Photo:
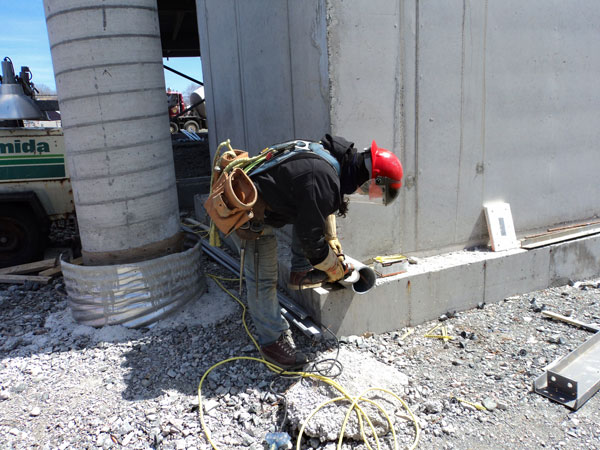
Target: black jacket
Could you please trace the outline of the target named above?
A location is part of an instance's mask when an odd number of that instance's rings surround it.
[[[341,203],[340,177],[330,163],[313,153],[301,153],[291,157],[268,170],[252,177],[259,194],[268,206],[265,216],[265,223],[278,228],[286,224],[294,224],[305,255],[312,264],[318,264],[326,258],[329,248],[324,237],[324,224],[327,216],[338,211]],[[353,144],[341,138],[337,138],[326,135],[321,142],[340,163],[343,172],[343,165],[349,153],[353,148]]]

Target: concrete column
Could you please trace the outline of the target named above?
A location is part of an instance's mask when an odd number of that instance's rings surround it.
[[[116,0],[109,5],[93,0],[44,0],[44,6],[66,145],[67,165],[71,179],[83,250],[84,264],[89,265],[119,264],[149,259],[179,250],[179,218],[172,150],[169,129],[157,8],[155,0]]]

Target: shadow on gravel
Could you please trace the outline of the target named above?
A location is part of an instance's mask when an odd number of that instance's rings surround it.
[[[61,277],[44,286],[37,283],[28,282],[23,285],[0,285],[0,360],[13,356],[27,357],[38,353],[55,351],[55,347],[51,339],[47,336],[50,330],[45,326],[49,316],[60,311],[66,307],[66,295]],[[58,345],[56,351],[60,351],[61,347],[68,351],[68,345]]]
[[[57,363],[52,365],[59,371],[62,364],[85,364],[80,376],[99,378],[103,384],[125,383],[120,394],[124,400],[133,401],[161,398],[161,403],[170,397],[164,394],[175,391],[186,396],[196,397],[200,380],[207,370],[226,359],[242,356],[260,358],[242,324],[241,308],[219,288],[209,282],[208,292],[169,319],[149,329],[130,329],[120,326],[91,327],[76,323],[72,318],[62,280],[58,278],[47,286],[31,285],[14,285],[0,290],[0,361],[8,359],[27,359],[41,355],[56,357]],[[210,399],[257,390],[268,395],[269,385],[276,376],[258,361],[241,360],[226,363],[211,371],[203,385],[203,398]],[[328,343],[316,344],[294,329],[294,337],[299,347],[310,352],[322,351],[330,347]],[[228,287],[235,290],[236,284]]]
[[[205,372],[215,365],[227,359],[242,356],[260,358],[237,318],[233,317],[213,326],[203,327],[187,327],[183,325],[177,329],[159,335],[153,334],[137,343],[124,355],[125,359],[123,366],[129,370],[126,376],[126,388],[122,395],[124,399],[134,401],[159,397],[172,389],[190,396],[197,395],[200,381]],[[212,369],[203,383],[202,390],[204,398],[222,397],[228,394],[233,395],[253,389],[266,389],[275,375],[260,362],[248,360],[235,360]],[[298,344],[304,347],[308,345],[301,337],[297,337]]]

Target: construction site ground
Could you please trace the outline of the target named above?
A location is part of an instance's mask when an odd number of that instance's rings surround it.
[[[0,449],[210,449],[205,430],[219,449],[266,449],[265,435],[278,430],[284,418],[283,430],[290,434],[295,449],[299,428],[306,424],[300,449],[335,449],[348,403],[336,403],[320,410],[305,422],[321,401],[335,395],[324,383],[311,379],[281,379],[255,360],[234,360],[211,371],[201,386],[205,427],[201,424],[198,406],[198,387],[203,374],[217,363],[238,356],[259,357],[242,324],[242,308],[209,277],[208,291],[171,317],[148,329],[134,330],[115,325],[96,329],[73,322],[61,276],[49,284],[0,285]],[[327,374],[355,396],[367,388],[384,388],[407,403],[421,429],[417,448],[432,449],[600,449],[600,395],[595,395],[576,413],[533,392],[532,384],[550,362],[569,353],[593,334],[564,323],[545,319],[539,310],[551,310],[589,323],[600,322],[600,290],[597,280],[574,280],[570,284],[505,299],[500,302],[407,329],[398,329],[387,333],[340,337],[339,345],[332,339],[313,342],[294,329],[296,343],[317,360],[337,358],[338,364]],[[414,424],[398,400],[380,391],[376,399],[392,420],[400,449],[409,446],[415,439]],[[366,449],[353,417],[346,430],[341,449]],[[381,433],[380,448],[393,448],[393,434],[385,431],[386,422],[372,407],[368,415]],[[203,256],[206,273],[231,277],[221,266]],[[427,337],[430,329],[441,323],[450,339]],[[237,281],[220,281],[235,295]],[[332,365],[326,361],[318,367],[324,372]]]

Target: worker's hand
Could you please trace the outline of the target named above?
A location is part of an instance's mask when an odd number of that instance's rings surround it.
[[[344,266],[344,274],[343,279],[345,279],[352,275],[353,271],[354,273],[355,268],[351,263],[343,262],[342,261],[342,265]]]
[[[314,265],[315,268],[324,272],[327,274],[328,280],[330,282],[335,282],[340,280],[344,278],[347,274],[347,266],[339,259],[337,254],[329,247],[327,257],[323,261],[318,264]]]
[[[340,241],[336,238],[338,237],[334,237],[331,239],[326,239],[326,241],[330,247],[336,254],[341,255],[343,254],[343,250]]]

